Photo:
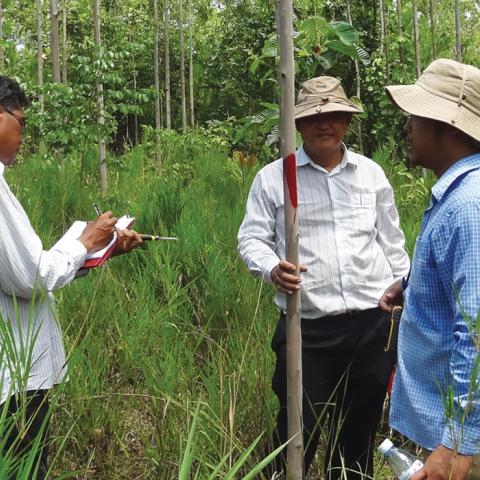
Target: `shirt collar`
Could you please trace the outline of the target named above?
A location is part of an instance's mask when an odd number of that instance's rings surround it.
[[[440,201],[445,193],[455,180],[469,171],[480,169],[480,152],[466,157],[456,162],[448,168],[446,172],[441,176],[432,188],[432,195],[436,201]]]
[[[309,164],[319,169],[319,167],[309,156],[305,151],[303,144],[297,152],[297,167],[304,166]],[[345,144],[342,142],[341,147],[342,145],[343,154],[342,159],[340,163],[340,168],[343,169],[346,165],[351,164],[356,168],[359,165],[355,157],[348,150]]]
[[[1,161],[0,163],[0,176],[3,176],[3,174],[5,166]]]

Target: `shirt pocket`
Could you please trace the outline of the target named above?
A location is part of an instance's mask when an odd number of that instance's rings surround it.
[[[359,234],[371,234],[375,228],[376,220],[376,197],[375,193],[351,193],[343,206],[340,204],[336,215],[339,220],[339,226],[351,235],[356,236]]]
[[[376,193],[366,192],[364,193],[351,193],[350,198],[350,205],[356,208],[371,209],[375,208],[376,202]]]

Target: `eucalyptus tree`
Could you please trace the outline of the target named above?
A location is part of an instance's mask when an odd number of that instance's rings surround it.
[[[2,0],[0,0],[0,68],[1,72],[4,72],[5,66],[5,53],[3,45],[4,38],[3,31],[3,7]]]
[[[385,0],[379,0],[380,23],[380,44],[379,48],[381,55],[384,55],[385,46],[386,38],[386,23],[385,4]]]
[[[153,18],[154,28],[154,75],[155,97],[155,124],[156,132],[155,136],[156,142],[156,158],[159,169],[161,167],[160,142],[160,135],[159,131],[161,127],[161,119],[160,96],[160,83],[159,72],[160,68],[159,61],[159,27],[158,4],[158,0],[153,0],[154,20]]]
[[[51,57],[52,67],[53,83],[61,83],[60,63],[59,46],[58,21],[58,7],[57,0],[50,0],[50,41]]]
[[[399,40],[399,57],[401,65],[404,65],[405,61],[405,54],[403,40],[403,21],[402,4],[402,0],[397,0],[396,2],[397,24]]]
[[[385,59],[386,70],[387,82],[389,82],[390,72],[388,49],[388,43],[387,39],[388,33],[388,29],[387,25],[388,19],[386,8],[385,0],[379,0],[380,18],[380,53]]]
[[[186,102],[185,79],[185,65],[184,42],[184,33],[183,10],[183,1],[179,0],[179,15],[178,19],[179,35],[180,62],[180,85],[181,105],[181,109],[182,129],[184,133],[187,127],[186,110]]]
[[[356,96],[359,100],[361,97],[361,79],[359,62],[358,58],[354,58],[355,71],[356,83]],[[357,122],[357,138],[360,151],[363,155],[364,150],[363,143],[362,126],[360,122]],[[346,14],[348,23],[353,26],[351,11],[350,2],[349,0],[346,0]]]
[[[293,15],[292,0],[279,0],[277,14],[280,58],[278,72],[281,95],[280,112],[280,142],[283,161],[285,229],[285,250],[286,260],[296,266],[296,275],[300,275],[299,264],[299,238],[297,206],[296,148],[294,115],[295,93],[295,70],[293,36]],[[287,480],[300,480],[304,479],[303,410],[302,355],[301,317],[300,291],[296,290],[287,296],[287,319],[286,336],[287,368],[287,407],[288,437],[290,441],[287,447]]]
[[[98,144],[99,152],[99,162],[100,186],[102,195],[106,194],[108,189],[107,176],[106,151],[106,143],[103,134],[103,127],[105,123],[105,113],[103,87],[102,81],[98,77],[96,80],[96,90],[97,94],[96,98],[97,104],[97,122],[101,130],[99,136]],[[93,13],[94,35],[95,44],[99,55],[101,56],[101,43],[100,20],[100,0],[93,0]]]
[[[461,19],[460,4],[459,0],[455,0],[455,56],[457,61],[462,62],[462,51],[461,30]]]
[[[164,48],[165,62],[165,91],[166,125],[167,129],[171,129],[171,101],[170,60],[170,23],[169,4],[168,0],[164,0],[163,6],[164,16],[164,40],[165,44]]]
[[[62,59],[62,82],[66,84],[68,80],[67,76],[68,74],[68,63],[67,40],[67,15],[66,0],[62,0]]]
[[[40,111],[43,113],[44,109],[44,98],[42,90],[44,81],[43,68],[43,45],[42,36],[43,32],[42,25],[42,0],[36,0],[36,9],[35,13],[36,29],[37,57],[37,81],[39,89],[39,94],[38,98]]]
[[[415,66],[416,78],[420,78],[421,73],[420,45],[419,32],[418,16],[417,5],[416,0],[412,0],[412,8],[413,30],[413,34],[415,53]]]
[[[190,125],[193,129],[195,125],[194,104],[194,83],[193,60],[193,21],[192,4],[192,0],[189,0],[189,89],[190,111]]]
[[[429,0],[429,20],[430,26],[431,42],[432,56],[432,60],[435,60],[437,58],[436,49],[435,26],[435,24],[434,5],[433,0]]]

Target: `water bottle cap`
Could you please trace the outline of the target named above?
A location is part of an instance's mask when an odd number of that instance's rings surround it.
[[[387,438],[382,442],[378,448],[382,455],[385,455],[387,452],[389,450],[394,446],[392,442]]]

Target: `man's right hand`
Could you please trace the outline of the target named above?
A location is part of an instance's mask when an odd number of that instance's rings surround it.
[[[402,280],[398,280],[386,289],[379,301],[379,307],[383,310],[387,312],[391,312],[394,306],[403,305],[403,295]]]
[[[99,216],[93,221],[88,223],[82,234],[78,239],[85,247],[89,253],[97,251],[105,247],[111,240],[115,231],[115,225],[117,222],[117,218],[113,216],[112,212],[108,211]]]
[[[296,275],[296,266],[290,263],[285,260],[281,260],[279,264],[273,268],[270,274],[272,281],[278,290],[283,293],[290,294],[294,291],[299,290],[300,286],[300,277]],[[306,272],[307,268],[303,265],[300,265],[300,272]]]

